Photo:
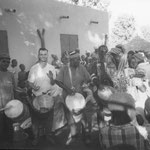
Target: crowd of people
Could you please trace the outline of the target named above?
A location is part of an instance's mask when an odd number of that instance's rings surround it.
[[[77,139],[79,133],[78,124],[80,123],[82,127],[82,133],[85,144],[90,144],[91,140],[92,124],[93,116],[96,116],[96,120],[99,127],[99,142],[102,149],[113,149],[118,145],[119,148],[126,146],[139,150],[150,149],[149,141],[150,143],[150,128],[149,124],[150,120],[150,67],[149,56],[140,51],[129,51],[122,45],[117,45],[109,50],[106,45],[101,45],[92,53],[87,51],[85,55],[81,55],[79,48],[71,52],[67,51],[62,54],[61,60],[54,54],[51,55],[53,59],[50,65],[48,62],[49,53],[46,48],[40,48],[38,52],[38,60],[31,68],[28,72],[25,69],[25,64],[19,64],[20,72],[15,71],[18,65],[16,59],[11,59],[9,55],[5,54],[0,55],[0,108],[4,108],[8,102],[16,98],[23,102],[21,97],[17,97],[16,90],[18,87],[27,93],[26,102],[30,112],[31,122],[31,126],[33,134],[33,139],[32,144],[37,145],[41,136],[45,135],[47,140],[54,144],[57,142],[55,136],[55,131],[65,125],[69,127],[70,131],[65,145],[69,145]],[[0,134],[2,141],[7,140],[13,141],[13,119],[6,117],[5,110],[0,112]]]

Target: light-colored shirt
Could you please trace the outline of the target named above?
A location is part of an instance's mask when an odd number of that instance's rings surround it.
[[[54,66],[51,65],[47,63],[45,67],[43,68],[41,67],[39,63],[35,64],[35,65],[31,67],[28,78],[28,81],[35,84],[35,85],[40,87],[38,91],[32,90],[33,93],[37,96],[42,95],[43,91],[45,93],[49,90],[53,88],[53,87],[50,83],[50,79],[47,75],[49,72],[50,70],[53,74],[53,77],[55,80],[56,76],[56,72]]]
[[[18,82],[18,74],[19,70],[17,66],[13,68],[12,66],[9,66],[7,70],[13,73],[14,74],[15,84],[16,86]]]
[[[9,72],[10,71],[4,72],[0,71],[0,108],[6,107],[5,106],[8,102],[14,98],[14,94],[13,89],[14,91],[15,85],[14,77],[13,73]]]

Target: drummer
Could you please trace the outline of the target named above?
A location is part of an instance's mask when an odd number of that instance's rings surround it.
[[[10,62],[10,58],[9,54],[5,54],[0,54],[0,108],[4,108],[8,102],[14,98],[14,96],[15,82],[13,73],[9,72],[7,69],[9,66]],[[12,121],[8,118],[5,116],[4,112],[1,111],[0,114],[0,142],[4,143],[3,142],[4,139],[4,142],[12,142],[13,132]]]
[[[57,80],[62,82],[67,88],[72,89],[72,90],[74,93],[77,92],[83,94],[82,91],[82,87],[83,83],[88,83],[90,80],[90,76],[86,69],[83,65],[80,64],[80,58],[79,49],[77,49],[69,53],[70,59],[70,64],[65,66],[62,68],[61,69],[56,79]],[[73,119],[71,115],[67,115],[68,123],[70,126],[71,137],[68,137],[68,139],[66,143],[68,145],[73,142],[75,138],[74,138],[77,133],[76,132],[76,127]],[[67,95],[67,94],[71,94],[70,93],[66,93],[65,89],[63,92],[63,98],[65,99]]]
[[[38,59],[39,59],[37,63],[30,68],[28,79],[29,85],[32,89],[33,96],[33,100],[36,97],[41,95],[52,89],[53,89],[50,78],[49,77],[49,73],[54,75],[52,76],[55,78],[56,78],[56,74],[55,69],[53,66],[48,63],[48,50],[44,48],[40,48],[38,52]],[[51,142],[53,144],[55,144],[55,141],[53,140],[51,131],[53,118],[53,111],[54,110],[50,111],[48,118],[44,118],[43,120],[39,119],[34,113],[34,111],[31,111],[32,125],[34,139],[32,143],[33,145],[37,145],[39,140],[39,132],[40,134],[39,125],[40,127],[41,125],[45,132],[44,133],[46,136],[47,140]]]

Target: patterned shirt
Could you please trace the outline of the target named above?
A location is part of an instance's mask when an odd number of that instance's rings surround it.
[[[100,133],[101,133],[100,135],[102,144],[104,148],[108,148],[112,146],[114,146],[120,144],[128,144],[133,146],[138,150],[144,150],[145,148],[145,141],[143,137],[139,132],[135,126],[131,124],[126,124],[128,125],[117,126],[109,125],[111,126],[106,126],[102,128]],[[149,137],[150,125],[147,125],[146,128],[148,132],[148,139]]]

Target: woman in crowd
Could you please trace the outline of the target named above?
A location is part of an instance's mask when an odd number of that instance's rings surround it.
[[[125,92],[127,91],[127,87],[128,81],[125,73],[125,69],[127,66],[127,55],[125,54],[123,54],[122,50],[118,48],[113,48],[107,53],[106,58],[106,66],[107,72],[113,82],[113,87],[119,91],[122,92],[122,91]]]
[[[27,87],[26,86],[27,76],[27,72],[25,70],[25,65],[24,64],[20,64],[19,66],[20,70],[18,73],[18,87],[23,88]]]

